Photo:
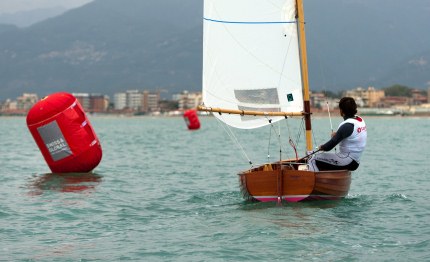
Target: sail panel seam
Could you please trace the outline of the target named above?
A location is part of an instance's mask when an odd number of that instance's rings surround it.
[[[219,20],[207,18],[202,18],[205,20],[211,22],[221,23],[232,24],[294,24],[298,22],[296,21],[265,21],[267,22],[259,21],[233,21]]]

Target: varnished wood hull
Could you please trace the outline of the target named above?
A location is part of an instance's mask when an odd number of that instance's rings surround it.
[[[325,171],[315,172],[303,170],[298,170],[300,165],[291,163],[287,161],[283,161],[281,165],[279,162],[261,166],[239,173],[240,184],[242,193],[245,199],[252,200],[256,200],[264,202],[285,200],[283,201],[294,202],[309,200],[335,200],[345,197],[348,193],[351,181],[351,171],[345,170]]]

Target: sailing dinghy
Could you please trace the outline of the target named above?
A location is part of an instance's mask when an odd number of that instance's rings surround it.
[[[197,110],[211,112],[224,124],[235,128],[248,129],[260,128],[291,117],[302,118],[305,124],[306,150],[313,151],[307,62],[304,11],[302,0],[204,0],[203,79],[203,103]],[[338,199],[347,196],[351,181],[351,172],[347,170],[340,170],[313,172],[307,170],[307,156],[258,165],[238,174],[242,193],[246,199],[262,201],[282,201],[295,202],[304,200],[327,199]]]

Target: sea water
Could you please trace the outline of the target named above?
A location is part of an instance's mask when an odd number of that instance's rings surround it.
[[[196,131],[188,131],[182,118],[124,117],[90,117],[91,122],[101,141],[103,152],[103,160],[92,174],[51,174],[26,126],[24,117],[1,117],[0,122],[0,261],[406,261],[430,261],[430,141],[429,136],[430,118],[367,118],[368,144],[359,169],[354,172],[349,194],[344,200],[297,203],[257,203],[244,201],[240,193],[237,172],[249,168],[248,159],[254,163],[279,160],[280,142],[283,157],[296,156],[292,144],[297,146],[298,155],[302,156],[305,150],[298,145],[305,139],[298,131],[303,125],[289,120],[277,127],[263,129],[255,133],[239,131],[230,136],[213,117],[201,117],[202,128]],[[315,146],[324,143],[331,131],[328,117],[313,120]],[[333,117],[333,122],[336,126],[341,120]]]

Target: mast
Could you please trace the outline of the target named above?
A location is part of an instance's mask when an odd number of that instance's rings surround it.
[[[309,82],[308,77],[307,52],[306,49],[305,21],[304,16],[303,0],[296,0],[297,12],[298,21],[300,53],[300,58],[302,75],[303,89],[304,107],[304,111],[306,134],[306,148],[308,151],[313,150],[312,139],[311,117],[310,106]]]

